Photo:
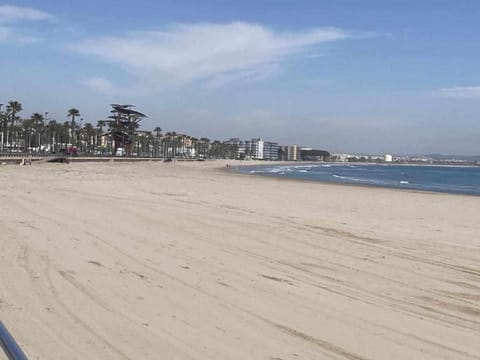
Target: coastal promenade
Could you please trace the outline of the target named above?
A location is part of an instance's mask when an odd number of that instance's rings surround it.
[[[0,154],[0,163],[19,163],[23,161],[21,160],[28,159],[34,162],[45,162],[50,159],[61,158],[68,159],[68,162],[109,162],[107,161],[116,162],[126,162],[149,161],[162,161],[166,159],[158,157],[144,157],[132,156],[128,157],[124,156],[123,157],[117,156],[73,156],[51,155],[46,155],[42,156],[25,154],[21,153],[13,153],[11,154]]]
[[[474,360],[480,358],[480,246],[478,217],[480,206],[478,197],[288,181],[224,171],[226,162],[160,162],[40,164],[26,167],[0,166],[0,274],[0,317],[30,359],[152,359],[284,360],[313,359],[379,360],[388,359],[443,359]]]

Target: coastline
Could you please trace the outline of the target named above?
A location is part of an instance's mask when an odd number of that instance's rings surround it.
[[[480,205],[477,198],[416,193],[311,182],[299,187],[296,181],[276,181],[269,177],[243,176],[225,170],[226,162],[157,163],[76,163],[2,168],[0,236],[1,255],[0,316],[31,359],[156,359],[160,356],[177,359],[264,359],[329,358],[373,359],[437,358],[474,359],[479,352],[480,314],[478,281],[480,274],[480,244],[477,221]]]
[[[253,164],[241,164],[228,168],[221,168],[221,169],[240,175],[263,177],[285,181],[290,181],[306,183],[334,185],[353,187],[377,189],[385,189],[389,190],[428,194],[433,195],[440,194],[457,196],[478,197],[480,194],[470,193],[466,193],[443,190],[433,190],[406,188],[398,186],[369,184],[349,182],[344,182],[329,180],[316,180],[290,176],[279,176],[275,174],[263,173],[256,173],[252,174],[240,171],[240,168],[245,167],[261,167],[290,165],[300,167],[304,166],[325,164],[330,165],[345,166],[349,163],[327,162],[270,162],[266,164],[259,163]],[[389,164],[354,163],[355,165],[368,166],[415,166],[423,167],[426,166],[432,167],[465,168],[477,168],[477,166],[462,166],[440,165]]]

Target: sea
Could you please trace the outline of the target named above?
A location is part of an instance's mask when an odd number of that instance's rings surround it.
[[[280,178],[285,178],[334,183],[363,185],[368,186],[426,191],[480,196],[480,166],[465,167],[461,166],[438,166],[416,165],[390,165],[356,164],[319,163],[315,164],[271,165],[242,166],[234,170],[254,175],[269,176]]]

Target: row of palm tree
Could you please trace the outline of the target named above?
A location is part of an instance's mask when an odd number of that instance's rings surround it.
[[[114,148],[111,134],[110,121],[106,120],[100,120],[93,124],[89,122],[82,124],[82,118],[79,124],[76,120],[82,115],[77,108],[72,108],[67,111],[68,121],[60,122],[56,120],[47,118],[49,114],[33,113],[29,118],[22,118],[18,115],[23,111],[22,104],[17,101],[9,101],[3,112],[0,105],[0,152],[24,152],[40,154],[56,153],[74,148],[76,153],[87,156],[102,155],[111,155]],[[199,138],[184,134],[180,134],[173,131],[164,133],[160,127],[156,127],[152,131],[136,129],[133,139],[134,143],[132,155],[137,156],[173,158],[235,158],[237,151],[235,146],[221,142],[217,140],[213,141],[205,137]]]

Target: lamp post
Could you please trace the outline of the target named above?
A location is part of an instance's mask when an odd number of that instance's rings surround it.
[[[49,113],[48,111],[44,113],[44,125],[43,129],[45,129],[45,126],[46,128]],[[39,145],[41,141],[41,136],[39,133]],[[45,156],[45,153],[44,154]]]
[[[78,143],[80,152],[82,151],[83,141],[82,136],[83,138],[83,117],[81,117],[80,120],[80,128],[78,134]]]
[[[44,115],[44,125],[46,126],[48,122],[48,118],[49,112],[45,112]],[[53,132],[51,135],[52,137],[51,145],[53,146],[54,138]],[[52,150],[49,145],[49,151],[52,152]]]

